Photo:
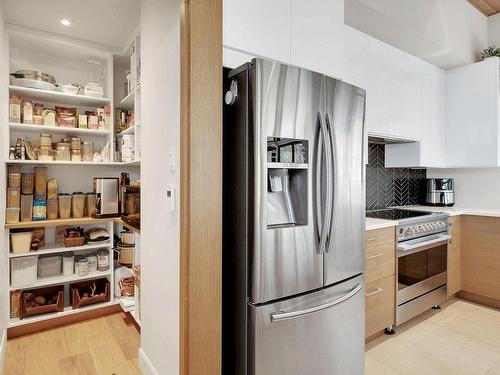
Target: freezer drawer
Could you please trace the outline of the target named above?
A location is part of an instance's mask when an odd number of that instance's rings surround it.
[[[333,375],[339,374],[364,375],[364,336],[365,332],[364,301],[364,276],[360,275],[342,283],[320,291],[263,306],[249,306],[250,325],[249,334],[249,375]]]

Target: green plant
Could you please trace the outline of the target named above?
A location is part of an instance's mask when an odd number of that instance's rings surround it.
[[[500,48],[497,48],[494,44],[493,46],[489,46],[489,47],[482,50],[481,55],[483,59],[487,58],[488,57],[500,57]]]

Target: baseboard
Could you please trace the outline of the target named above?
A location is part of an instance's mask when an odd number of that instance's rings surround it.
[[[500,301],[496,299],[491,298],[464,291],[461,291],[457,293],[457,297],[465,300],[483,305],[491,307],[498,309],[500,309]]]
[[[159,374],[156,370],[152,364],[149,359],[143,351],[141,347],[139,350],[138,356],[138,360],[139,368],[142,372],[145,375],[159,375]]]
[[[3,374],[4,364],[6,351],[7,339],[7,331],[4,329],[2,333],[2,335],[0,343],[0,374]]]

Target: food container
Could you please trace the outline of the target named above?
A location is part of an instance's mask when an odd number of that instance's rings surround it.
[[[56,111],[52,109],[44,109],[42,113],[43,119],[43,124],[46,126],[56,126]]]
[[[47,199],[57,199],[58,197],[58,184],[56,179],[54,178],[52,178],[48,180],[47,185]]]
[[[128,193],[126,194],[125,207],[125,212],[128,214],[135,214],[140,213],[140,194],[138,193]]]
[[[43,133],[41,134],[40,135],[40,146],[45,146],[52,147],[52,136],[51,134]]]
[[[88,115],[88,127],[91,129],[97,130],[99,128],[98,117],[96,113],[94,112],[89,112]]]
[[[93,142],[91,141],[85,141],[87,142],[83,142],[82,149],[82,161],[92,161],[93,159],[93,152],[94,154],[93,146]]]
[[[77,109],[75,108],[70,108],[55,106],[56,112],[56,119],[58,126],[62,127],[66,127],[75,128],[76,126],[76,115]]]
[[[92,253],[87,255],[88,263],[88,271],[91,272],[96,272],[98,269],[98,263],[97,265],[98,260],[97,255],[94,253]]]
[[[85,115],[79,115],[78,118],[78,127],[81,128],[88,128],[87,119],[87,115],[83,114]]]
[[[85,201],[85,196],[86,195],[81,192],[74,192],[72,198],[72,217],[75,218],[79,218],[83,217],[84,213]]]
[[[19,187],[10,187],[8,188],[7,189],[7,208],[20,208],[20,196],[21,188]]]
[[[73,275],[74,271],[75,257],[73,253],[67,253],[63,254],[63,275],[66,276]]]
[[[10,316],[12,319],[21,317],[21,298],[22,292],[19,290],[14,290],[16,291],[11,291],[10,295],[11,297],[11,312]]]
[[[130,231],[126,231],[124,230],[120,232],[120,239],[122,244],[125,245],[135,245],[135,239],[134,232]]]
[[[89,272],[89,262],[87,258],[88,257],[80,257],[75,265],[78,269],[78,275],[81,276],[87,276]]]
[[[94,280],[89,280],[70,284],[70,288],[71,304],[73,309],[93,304],[106,302],[110,302],[110,282],[105,278]],[[92,290],[94,290],[94,294],[92,297]]]
[[[47,190],[47,168],[45,167],[36,167],[34,168],[35,178],[35,193],[41,193],[46,194]]]
[[[86,216],[91,217],[95,216],[96,210],[96,194],[93,192],[88,192],[86,195],[86,205],[85,210]]]
[[[22,123],[27,124],[32,124],[33,122],[33,104],[31,100],[29,99],[24,99],[22,100],[21,109],[21,117]]]
[[[20,209],[18,208],[6,208],[6,222],[7,224],[11,224],[18,223],[19,221],[19,215]]]
[[[66,142],[59,142],[56,147],[56,151],[55,160],[60,161],[70,161],[71,157],[70,144]]]
[[[34,228],[33,232],[33,236],[31,246],[31,251],[35,251],[39,249],[45,245],[45,228],[41,227],[42,228]]]
[[[21,188],[22,194],[29,195],[33,194],[34,190],[34,174],[32,173],[22,173],[21,178]]]
[[[119,255],[118,258],[118,262],[123,265],[127,266],[131,266],[133,265],[134,255],[134,246],[128,245],[119,245],[117,250]]]
[[[82,161],[82,157],[81,150],[71,150],[71,161],[74,162],[80,162]]]
[[[15,288],[29,286],[33,285],[37,280],[37,262],[38,258],[37,254],[32,256],[28,256],[15,258],[10,258],[11,266],[11,286]]]
[[[20,98],[16,96],[12,96],[9,100],[9,122],[14,123],[20,123],[21,121],[21,100]]]
[[[39,147],[38,154],[38,160],[43,161],[53,161],[53,151],[51,147],[49,146],[43,146],[43,145]]]
[[[62,273],[62,256],[57,255],[55,256],[43,256],[45,257],[40,256],[38,260],[38,276],[39,278],[43,277],[47,277],[59,275]]]
[[[11,247],[12,253],[17,254],[26,253],[30,252],[33,232],[31,231],[24,231],[14,232],[10,231],[11,243]]]
[[[106,249],[99,249],[97,252],[97,261],[98,271],[105,271],[109,270],[109,251]]]
[[[34,196],[33,200],[35,201],[39,200],[37,201],[46,201],[47,199],[47,194],[43,193],[35,193]]]
[[[123,162],[130,162],[134,160],[134,135],[131,135],[127,134],[122,136],[121,141],[121,153]]]
[[[8,187],[20,187],[21,185],[21,166],[19,165],[9,165],[8,168]]]
[[[47,219],[51,220],[59,218],[58,217],[58,199],[48,199],[47,202]]]
[[[43,200],[34,200],[33,203],[33,221],[46,220],[47,218],[47,201]]]
[[[30,316],[64,311],[64,285],[54,286],[34,289],[22,292],[20,304],[21,304],[20,319],[23,319]]]
[[[72,196],[68,194],[59,194],[58,198],[59,204],[59,218],[62,219],[69,219],[71,216]]]
[[[81,150],[81,139],[77,137],[73,137],[72,139],[71,137],[71,150]]]
[[[21,221],[24,222],[32,221],[32,217],[33,215],[32,211],[33,205],[33,195],[22,195],[21,198]]]

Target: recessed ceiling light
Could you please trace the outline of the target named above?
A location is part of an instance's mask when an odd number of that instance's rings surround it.
[[[73,25],[73,22],[67,19],[60,19],[59,22],[61,25],[68,27]]]

